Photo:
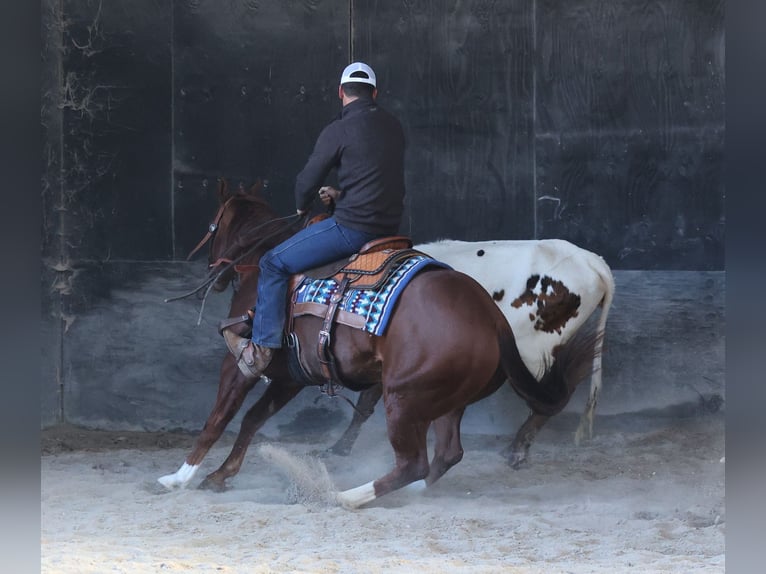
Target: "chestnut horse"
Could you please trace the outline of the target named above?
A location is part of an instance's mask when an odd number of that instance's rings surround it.
[[[338,373],[361,389],[381,385],[389,440],[395,454],[395,466],[389,473],[360,486],[336,494],[339,503],[352,509],[421,479],[430,486],[464,456],[460,438],[460,422],[467,406],[495,392],[507,380],[534,412],[548,417],[562,410],[578,383],[589,374],[599,336],[598,332],[575,337],[559,348],[554,360],[539,380],[527,369],[519,353],[510,326],[487,292],[472,278],[455,270],[433,267],[420,272],[411,280],[398,299],[385,334],[378,336],[341,324],[335,326],[333,348]],[[234,264],[256,266],[262,254],[294,232],[294,227],[278,217],[257,192],[230,195],[224,190],[216,219],[211,226],[212,241],[209,259],[218,288],[224,288],[236,273]],[[226,480],[238,473],[248,447],[256,431],[305,387],[291,378],[288,367],[288,348],[279,350],[263,375],[270,380],[262,396],[246,413],[231,452],[221,466],[206,477],[199,487],[224,490]],[[257,381],[248,381],[239,371],[231,355],[223,360],[218,394],[214,408],[186,460],[176,473],[160,477],[159,482],[169,488],[185,486],[194,476],[207,452],[219,437]],[[298,338],[305,366],[316,378],[322,375],[317,354],[305,350],[314,350],[323,319],[304,315],[293,319],[293,329]],[[232,304],[232,312],[244,314],[255,300],[258,272],[244,273]],[[435,439],[433,459],[428,462],[427,431],[433,423]]]

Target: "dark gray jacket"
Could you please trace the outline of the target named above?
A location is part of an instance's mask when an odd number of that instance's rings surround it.
[[[403,208],[404,190],[404,133],[398,120],[370,99],[358,99],[344,106],[339,117],[322,130],[305,167],[296,177],[295,196],[298,209],[307,209],[316,198],[318,191],[333,167],[337,169],[338,182],[342,195],[336,202],[334,217],[339,224],[356,230],[383,235],[398,234]]]

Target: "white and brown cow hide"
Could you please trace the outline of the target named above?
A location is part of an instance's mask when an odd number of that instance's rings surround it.
[[[568,341],[586,322],[598,307],[602,307],[596,326],[598,332],[604,334],[609,309],[613,299],[615,287],[611,270],[602,257],[564,240],[549,239],[545,240],[506,240],[475,242],[444,240],[414,246],[415,248],[472,277],[482,285],[495,301],[507,319],[513,331],[522,358],[532,374],[542,374],[546,364],[552,364],[554,347]],[[578,443],[586,432],[589,438],[592,434],[593,415],[601,385],[602,338],[598,344],[596,356],[594,360],[589,398],[575,439]]]

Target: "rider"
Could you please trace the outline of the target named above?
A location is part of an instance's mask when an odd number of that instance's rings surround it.
[[[238,360],[238,367],[247,378],[257,379],[270,363],[274,350],[281,347],[289,279],[291,275],[349,256],[357,252],[368,241],[398,233],[403,211],[404,187],[404,134],[400,122],[376,103],[377,93],[375,72],[363,62],[354,62],[343,70],[338,91],[343,106],[340,116],[323,129],[304,168],[296,177],[295,194],[298,215],[306,214],[317,190],[323,203],[329,205],[335,203],[333,216],[305,228],[264,254],[260,260],[260,271],[251,340],[239,336],[229,328],[223,330],[223,336],[229,349]],[[336,169],[340,190],[327,186],[321,187],[332,168]]]

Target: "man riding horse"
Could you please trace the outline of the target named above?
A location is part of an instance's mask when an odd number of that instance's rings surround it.
[[[250,339],[240,337],[230,326],[222,331],[227,346],[236,358],[239,369],[249,379],[258,379],[270,363],[275,349],[281,348],[286,311],[285,303],[290,277],[305,270],[350,256],[371,240],[397,234],[403,213],[404,185],[404,134],[400,122],[377,104],[376,74],[369,66],[361,62],[354,62],[343,70],[338,91],[343,106],[338,118],[323,129],[305,166],[296,178],[295,195],[299,215],[305,214],[314,199],[314,193],[319,187],[319,196],[325,205],[335,204],[333,216],[305,228],[263,255],[259,263],[260,273]],[[321,187],[332,168],[336,169],[340,190],[327,186]]]

